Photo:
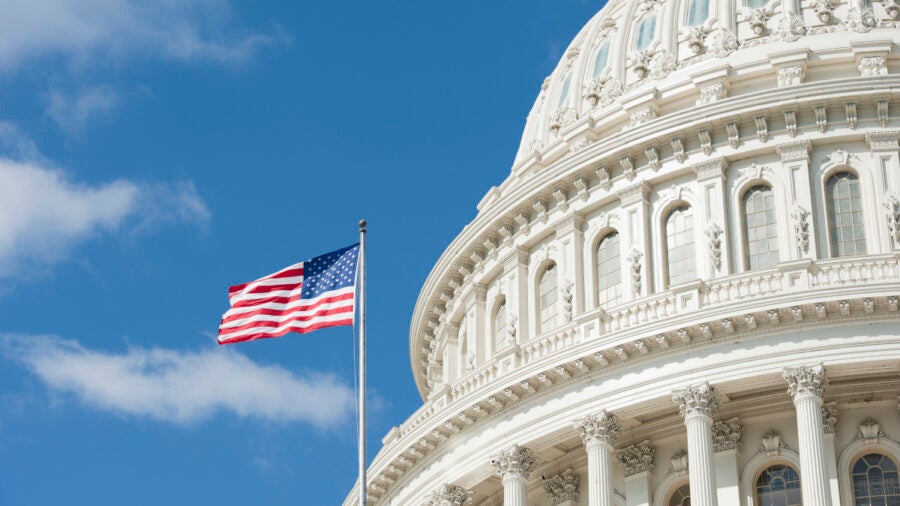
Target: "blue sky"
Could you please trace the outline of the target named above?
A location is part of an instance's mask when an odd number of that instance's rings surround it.
[[[0,505],[80,504],[337,504],[346,496],[356,477],[351,330],[344,328],[226,347],[215,345],[215,328],[226,306],[226,287],[357,241],[356,220],[369,219],[370,458],[379,450],[381,438],[422,404],[411,377],[408,353],[409,320],[418,292],[435,259],[475,213],[475,204],[508,174],[527,114],[541,84],[572,37],[602,4],[579,0],[528,0],[341,2],[202,0],[5,0],[0,35]]]

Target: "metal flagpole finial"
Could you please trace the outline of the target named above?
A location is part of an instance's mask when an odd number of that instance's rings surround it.
[[[359,224],[360,231],[366,231],[367,225],[367,221],[365,220],[361,220],[360,219]]]

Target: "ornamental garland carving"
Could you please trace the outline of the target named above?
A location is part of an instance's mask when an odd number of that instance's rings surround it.
[[[886,0],[883,2],[883,6],[888,16],[893,19],[900,19],[900,0]]]
[[[708,35],[706,40],[707,52],[711,55],[717,58],[723,58],[729,55],[735,51],[740,47],[740,43],[734,32],[726,28],[718,28]]]
[[[645,472],[652,472],[654,468],[654,460],[656,449],[650,445],[649,439],[634,445],[632,445],[619,451],[617,455],[619,462],[623,469],[626,477]]]
[[[816,0],[814,7],[817,17],[822,24],[829,24],[833,18],[834,11],[837,5],[835,0]]]
[[[637,296],[639,296],[641,292],[642,282],[642,263],[643,253],[637,249],[633,249],[627,258],[630,266],[631,277],[633,293]]]
[[[444,484],[437,489],[422,506],[461,506],[472,503],[472,498],[473,492],[462,487],[450,484]]]
[[[679,406],[679,411],[682,417],[687,418],[695,416],[700,416],[713,417],[718,410],[719,404],[716,391],[714,387],[705,382],[698,385],[693,385],[672,393],[672,398]]]
[[[599,444],[612,446],[621,432],[621,428],[615,415],[603,410],[595,415],[590,415],[574,423],[575,430],[579,432],[585,445],[590,445]]]
[[[555,506],[567,501],[577,502],[578,498],[578,487],[580,480],[579,475],[575,473],[573,469],[570,468],[544,481],[544,489],[547,496],[550,501],[551,506]]]
[[[900,201],[892,195],[888,195],[883,205],[887,211],[886,215],[889,232],[895,244],[900,245]]]
[[[571,322],[573,314],[573,296],[572,291],[574,287],[574,283],[570,280],[566,280],[562,291],[562,295],[564,314],[564,318],[566,322]]]
[[[724,231],[717,223],[711,223],[705,233],[708,239],[709,244],[710,258],[715,271],[718,272],[722,266],[722,236]]]
[[[821,399],[828,386],[828,381],[825,375],[825,368],[821,363],[813,366],[804,366],[786,369],[783,374],[784,378],[788,383],[788,391],[795,400],[802,397],[817,397]]]
[[[712,429],[713,433],[714,452],[720,452],[730,450],[736,450],[740,448],[741,444],[741,437],[743,426],[736,417],[730,420],[715,422]]]
[[[491,462],[495,467],[500,475],[503,482],[509,478],[518,478],[527,480],[535,464],[536,460],[530,448],[514,445],[494,456]]]
[[[838,409],[833,403],[828,405],[823,405],[822,409],[823,425],[824,434],[834,434],[838,420]]]
[[[809,222],[810,212],[801,205],[796,205],[791,215],[794,222],[795,237],[798,247],[799,252],[802,254],[808,254],[810,242],[810,226]]]
[[[550,130],[553,135],[558,135],[560,129],[565,127],[573,123],[578,119],[576,111],[572,108],[566,107],[562,107],[553,113],[550,117],[550,122],[549,126]]]
[[[768,31],[767,24],[768,20],[774,13],[764,8],[759,9],[751,10],[745,19],[747,21],[755,35],[760,36],[764,35]]]

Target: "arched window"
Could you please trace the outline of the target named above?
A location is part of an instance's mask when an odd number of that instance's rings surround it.
[[[563,82],[562,89],[561,89],[558,103],[558,107],[562,107],[565,106],[569,95],[571,84],[572,75],[571,72],[568,72]]]
[[[656,14],[648,14],[641,22],[638,28],[636,39],[636,49],[641,50],[648,49],[655,37],[656,19]]]
[[[775,213],[775,204],[774,193],[770,187],[763,185],[758,185],[748,190],[743,196],[744,225],[743,229],[745,246],[745,261],[747,269],[754,270],[775,265],[779,262],[778,234]]]
[[[686,204],[673,210],[669,215],[666,221],[666,236],[668,285],[673,286],[697,279],[694,238],[693,210]]]
[[[860,183],[857,176],[849,172],[841,172],[833,175],[827,180],[825,194],[829,220],[829,231],[832,254],[835,257],[862,255],[866,253],[866,244]]]
[[[594,61],[593,76],[595,79],[601,76],[607,65],[610,45],[609,40],[601,44],[598,50]]]
[[[800,483],[800,478],[797,472],[792,467],[780,464],[768,467],[760,475],[756,482],[756,505],[761,506],[802,506]]]
[[[598,306],[612,306],[619,302],[621,295],[620,241],[618,232],[612,232],[601,239],[597,249],[597,272]]]
[[[547,332],[555,326],[557,318],[558,283],[557,268],[556,264],[550,264],[543,272],[540,279],[539,286],[540,322],[540,332]]]
[[[900,506],[900,479],[898,479],[898,469],[896,463],[882,454],[873,453],[862,456],[853,464],[851,471],[852,487],[854,506],[869,506],[873,505],[886,506]]]
[[[497,348],[505,344],[508,335],[507,326],[506,303],[505,298],[498,304],[493,317],[493,327],[495,340],[495,344]]]
[[[684,484],[675,491],[670,498],[666,506],[690,506],[690,493],[689,484]]]
[[[709,0],[691,0],[689,7],[687,24],[690,26],[694,26],[702,24],[709,18]]]

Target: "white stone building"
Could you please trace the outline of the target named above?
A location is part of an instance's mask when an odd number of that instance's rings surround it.
[[[476,216],[441,256],[422,289],[411,324],[410,349],[413,373],[425,404],[400,427],[391,430],[370,469],[368,490],[374,505],[436,505],[769,506],[900,505],[900,417],[897,410],[900,385],[900,126],[895,113],[900,85],[900,2],[893,0],[611,0],[578,35],[540,91],[509,178],[486,194]]]

